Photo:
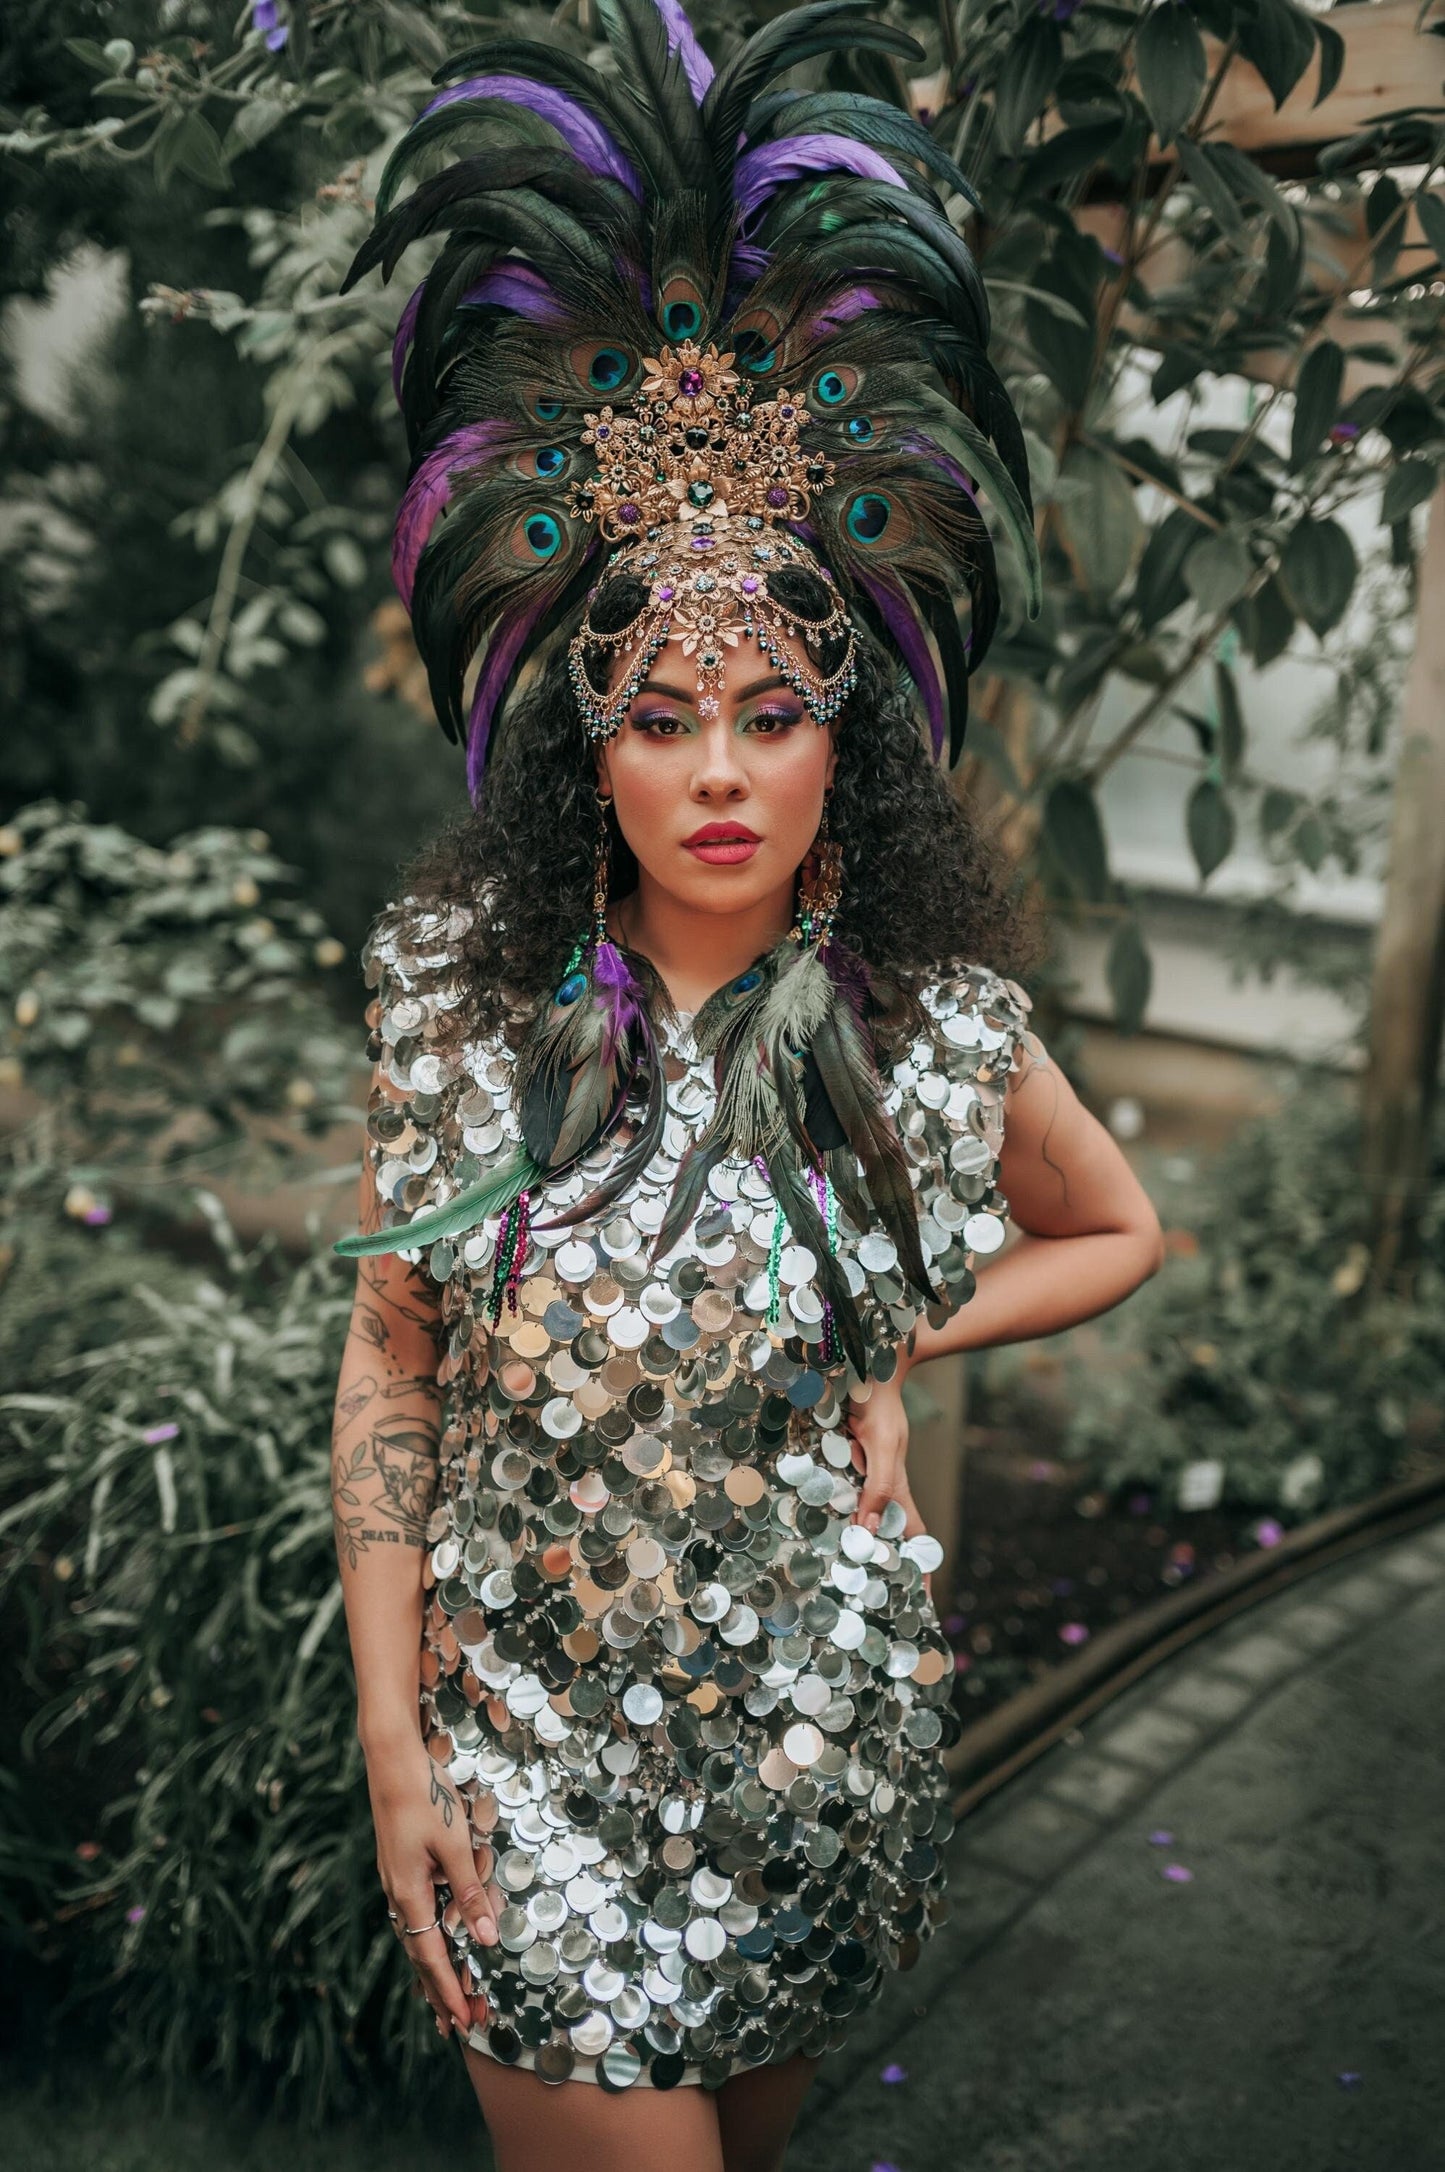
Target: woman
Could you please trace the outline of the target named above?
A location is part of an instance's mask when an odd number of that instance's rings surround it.
[[[395,558],[444,723],[462,732],[461,672],[482,647],[465,730],[474,807],[414,867],[367,942],[376,1061],[361,1189],[358,1295],[337,1398],[334,1505],[381,1877],[393,1923],[443,2033],[459,2039],[503,2172],[555,2166],[575,2146],[597,2167],[775,2168],[816,2065],[941,1918],[952,1669],[928,1582],[940,1555],[908,1492],[903,1379],[935,1355],[1054,1331],[1114,1305],[1159,1265],[1159,1224],[1123,1158],[1029,1031],[1025,935],[995,867],[928,755],[910,701],[920,695],[940,753],[997,611],[991,549],[959,448],[1002,505],[1026,507],[1016,422],[984,355],[977,282],[926,176],[950,165],[906,118],[867,99],[809,99],[791,136],[769,77],[830,43],[918,53],[847,0],[776,23],[716,78],[675,6],[616,0],[604,18],[633,92],[549,49],[510,42],[467,57],[408,141],[413,151],[465,122],[485,145],[381,215],[352,275],[440,223],[454,233],[402,319],[398,381],[414,454]],[[1011,1213],[1024,1234],[982,1273]],[[967,651],[947,598],[968,592]]]

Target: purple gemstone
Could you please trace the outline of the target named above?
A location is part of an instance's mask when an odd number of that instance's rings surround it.
[[[785,486],[775,485],[770,487],[766,495],[766,501],[769,506],[776,507],[786,507],[789,495]]]
[[[705,536],[695,536],[691,539],[693,550],[704,551],[714,547],[714,538]]]
[[[656,592],[657,599],[663,601],[671,601],[676,592],[673,585],[669,583],[659,586]]]
[[[595,437],[599,440],[604,439],[610,436],[610,428],[606,425],[599,425],[595,432]]]
[[[629,502],[623,504],[619,509],[619,519],[626,524],[635,524],[640,517],[639,508],[634,504]]]
[[[680,373],[678,383],[680,392],[689,398],[694,397],[703,390],[705,381],[701,371],[690,366]]]
[[[743,591],[750,594],[756,591],[760,585],[755,576],[749,575],[742,580],[741,585]]]

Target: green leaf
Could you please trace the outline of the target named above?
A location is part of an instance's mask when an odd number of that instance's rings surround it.
[[[1339,31],[1322,19],[1315,18],[1313,27],[1320,51],[1319,82],[1313,105],[1317,107],[1336,89],[1342,73],[1346,54],[1345,42]]]
[[[1131,917],[1117,927],[1111,940],[1106,961],[1106,976],[1114,1006],[1116,1021],[1121,1032],[1132,1034],[1140,1029],[1152,987],[1152,962],[1136,920]]]
[[[1341,619],[1349,603],[1358,573],[1356,554],[1346,530],[1333,518],[1317,519],[1307,514],[1288,536],[1281,558],[1280,574],[1289,597],[1299,615],[1320,638]]]
[[[1204,43],[1191,17],[1173,0],[1164,0],[1141,18],[1135,52],[1141,94],[1162,145],[1173,142],[1190,120],[1203,90],[1207,73]]]
[[[1019,155],[1028,129],[1043,110],[1060,72],[1063,59],[1062,35],[1058,24],[1045,15],[1033,14],[1026,18],[1021,28],[1011,37],[994,83],[995,117],[1000,147],[1008,157]]]
[[[1445,268],[1445,196],[1421,193],[1416,196],[1414,207],[1426,239],[1441,266]]]
[[[1137,570],[1134,601],[1145,630],[1151,630],[1186,601],[1189,592],[1182,572],[1186,558],[1206,532],[1199,521],[1182,508],[1174,508],[1150,534]]]
[[[103,47],[97,41],[81,37],[74,37],[63,40],[65,48],[85,65],[103,77],[117,72]]]
[[[1307,69],[1316,49],[1315,25],[1310,17],[1288,0],[1256,0],[1252,10],[1241,9],[1235,16],[1235,32],[1244,55],[1252,62],[1269,88],[1276,111],[1281,107]]]
[[[1186,807],[1186,829],[1190,847],[1200,871],[1201,881],[1205,880],[1229,854],[1235,842],[1236,827],[1233,809],[1219,784],[1209,777],[1200,777],[1192,788]]]
[[[1372,250],[1372,272],[1376,285],[1384,285],[1392,275],[1403,237],[1404,221],[1399,215],[1404,199],[1399,186],[1391,175],[1383,174],[1375,182],[1365,199],[1364,208],[1367,229],[1375,245]]]
[[[1049,788],[1044,807],[1043,827],[1045,840],[1059,869],[1074,894],[1090,902],[1107,902],[1109,891],[1108,857],[1103,829],[1093,789],[1081,777],[1058,777]]]
[[[194,179],[209,187],[226,190],[231,187],[231,176],[219,138],[209,122],[198,112],[193,111],[186,116],[179,132],[173,162]]]
[[[1232,622],[1238,629],[1243,646],[1256,667],[1263,668],[1285,652],[1293,635],[1296,619],[1277,578],[1272,574],[1251,596],[1241,599],[1231,613]]]
[[[1196,189],[1223,231],[1238,235],[1244,231],[1244,217],[1229,181],[1225,176],[1216,146],[1197,144],[1185,136],[1177,141],[1177,151],[1186,176]]]
[[[1206,537],[1190,551],[1183,567],[1184,581],[1201,610],[1211,616],[1222,612],[1241,595],[1253,574],[1254,566],[1249,551],[1238,536],[1226,530]]]
[[[1320,444],[1337,419],[1344,372],[1344,353],[1334,341],[1326,339],[1309,349],[1303,359],[1296,380],[1294,412],[1289,467],[1298,473],[1319,450]]]
[[[1416,458],[1405,460],[1388,473],[1383,490],[1380,516],[1382,524],[1388,526],[1401,520],[1431,496],[1438,478],[1439,470],[1434,462]]]
[[[1077,443],[1070,447],[1061,466],[1056,492],[1059,522],[1080,584],[1098,600],[1112,595],[1129,573],[1141,535],[1141,523],[1132,485],[1117,464],[1101,448]]]
[[[1218,752],[1222,779],[1227,785],[1237,777],[1243,758],[1245,739],[1245,725],[1234,671],[1223,659],[1217,659],[1215,665],[1215,686],[1218,715]]]
[[[1289,827],[1299,803],[1297,795],[1277,786],[1270,786],[1263,792],[1259,812],[1259,824],[1262,835],[1267,838],[1278,835]]]

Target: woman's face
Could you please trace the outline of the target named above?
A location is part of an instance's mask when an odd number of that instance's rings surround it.
[[[621,832],[643,871],[666,893],[695,909],[723,913],[747,910],[788,889],[816,834],[835,761],[831,729],[818,723],[753,639],[744,638],[724,650],[725,674],[716,715],[698,715],[695,664],[673,639],[662,648],[615,735],[598,750],[599,789],[611,795]]]

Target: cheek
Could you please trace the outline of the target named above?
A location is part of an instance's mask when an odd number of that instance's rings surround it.
[[[791,733],[785,744],[769,751],[771,758],[754,766],[753,785],[758,804],[768,815],[770,833],[801,855],[813,841],[827,781],[831,742],[827,730],[806,723]]]
[[[684,742],[656,743],[623,733],[613,742],[608,761],[608,778],[614,797],[614,810],[621,830],[640,858],[645,858],[649,836],[676,826],[677,809],[687,801],[686,769],[682,761],[667,758]]]

